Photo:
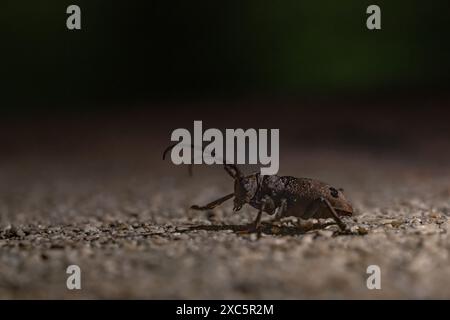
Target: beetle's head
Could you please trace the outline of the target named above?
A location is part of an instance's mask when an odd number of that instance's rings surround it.
[[[337,189],[332,187],[329,187],[329,194],[327,198],[339,216],[352,216],[353,212],[353,208],[351,204],[346,198],[343,192],[342,188]]]
[[[239,211],[245,203],[249,203],[256,193],[258,188],[258,174],[254,174],[245,177],[235,178],[234,189],[235,196],[234,201],[234,206],[233,211]]]

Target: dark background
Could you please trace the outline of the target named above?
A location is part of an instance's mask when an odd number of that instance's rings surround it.
[[[142,151],[149,149],[148,160],[160,162],[160,153],[170,141],[170,132],[179,127],[191,129],[194,120],[204,120],[204,128],[281,128],[281,152],[304,150],[303,154],[318,149],[335,150],[353,157],[368,152],[372,156],[399,155],[405,161],[424,157],[430,163],[448,163],[442,152],[449,149],[450,89],[450,43],[447,32],[450,21],[450,6],[447,0],[421,1],[311,1],[177,1],[71,1],[53,0],[31,1],[4,1],[0,3],[2,51],[0,140],[1,160],[58,161],[57,155],[79,159],[80,153],[89,158],[98,156],[106,161],[118,157],[129,159],[143,157]],[[371,3],[381,6],[382,30],[369,31],[366,27],[366,9]],[[80,5],[82,12],[82,30],[68,30],[66,8],[71,4]]]
[[[331,0],[309,1],[197,1],[73,1],[51,0],[33,1],[3,0],[0,6],[2,43],[2,112],[27,114],[35,110],[70,111],[141,107],[155,101],[186,101],[239,99],[251,97],[262,99],[283,98],[328,98],[355,97],[375,99],[394,96],[445,96],[450,84],[450,43],[447,32],[450,14],[449,2],[445,0],[423,1],[371,1],[351,0],[344,3]],[[377,3],[382,9],[382,31],[369,31],[366,27],[366,7]],[[82,12],[82,30],[71,31],[66,28],[66,7],[71,4],[80,5]]]

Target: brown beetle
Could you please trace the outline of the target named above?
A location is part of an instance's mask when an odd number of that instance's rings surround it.
[[[259,230],[261,217],[263,212],[273,215],[275,214],[279,218],[290,216],[298,217],[302,219],[319,218],[333,218],[342,230],[347,230],[347,227],[341,219],[342,216],[351,216],[353,213],[353,209],[350,203],[345,197],[342,189],[337,189],[327,184],[317,180],[306,178],[298,178],[287,176],[268,175],[262,176],[259,172],[244,176],[237,166],[233,164],[224,164],[224,168],[229,175],[234,179],[234,192],[229,194],[203,206],[192,205],[191,209],[204,211],[212,209],[226,201],[234,197],[234,211],[239,211],[245,203],[259,210],[256,218],[247,231],[248,233]],[[174,147],[170,146],[164,151],[163,160],[168,151]]]

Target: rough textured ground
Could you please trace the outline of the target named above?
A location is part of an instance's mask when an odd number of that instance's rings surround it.
[[[188,176],[187,169],[162,162],[160,152],[166,143],[167,136],[165,131],[159,143],[147,148],[146,143],[157,138],[139,133],[141,145],[125,147],[126,143],[101,136],[95,144],[92,139],[84,139],[79,131],[72,137],[62,139],[67,148],[42,149],[43,143],[33,147],[32,133],[23,133],[24,148],[8,148],[0,163],[0,298],[269,298],[282,299],[317,298],[450,298],[450,224],[450,172],[448,148],[428,149],[430,139],[420,139],[420,135],[405,141],[406,150],[394,145],[391,150],[370,145],[370,135],[350,150],[347,145],[322,142],[306,144],[295,139],[282,141],[280,174],[318,178],[345,190],[356,211],[355,217],[346,220],[353,232],[352,236],[340,234],[335,225],[319,228],[328,221],[314,221],[302,231],[295,228],[292,218],[272,225],[268,216],[264,217],[264,231],[260,236],[235,233],[254,218],[256,210],[245,206],[241,214],[232,214],[232,203],[227,203],[211,212],[196,212],[188,209],[191,204],[204,204],[230,192],[233,184],[221,168],[196,167],[192,179]],[[82,291],[69,291],[66,287],[66,267],[72,264],[80,265],[82,272]],[[382,275],[382,290],[368,290],[366,286],[366,268],[373,264],[380,266]],[[56,133],[38,141],[52,141],[61,135]],[[78,139],[84,143],[81,151],[73,142]],[[65,152],[74,149],[78,152]]]
[[[234,232],[254,217],[255,209],[245,208],[241,215],[232,214],[231,203],[207,213],[188,211],[189,204],[203,204],[231,191],[232,183],[219,168],[197,169],[194,178],[189,178],[184,170],[170,165],[158,174],[138,174],[92,165],[82,168],[72,163],[56,168],[50,165],[36,167],[35,162],[2,168],[0,250],[0,297],[5,298],[311,298],[450,298],[450,266],[449,262],[450,172],[416,163],[377,160],[361,157],[350,161],[338,155],[323,152],[304,157],[297,171],[289,163],[282,170],[294,175],[307,173],[345,188],[357,211],[355,218],[347,220],[356,235],[341,235],[333,225],[321,230],[313,230],[322,222],[315,221],[310,231],[299,232],[290,219],[272,227],[266,215],[264,232],[259,238],[255,235],[239,235]],[[82,291],[67,291],[65,268],[72,263],[82,268]],[[369,291],[366,287],[366,267],[372,264],[380,265],[382,272],[382,290]],[[328,174],[321,172],[327,166]]]

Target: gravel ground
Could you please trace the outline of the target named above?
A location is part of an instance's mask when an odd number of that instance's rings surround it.
[[[450,205],[450,169],[441,160],[440,165],[428,160],[406,161],[405,159],[374,154],[360,154],[349,157],[347,153],[318,150],[300,154],[293,152],[283,154],[281,174],[314,177],[343,188],[355,207],[356,215],[346,221],[352,229],[352,234],[342,234],[328,221],[313,220],[301,229],[297,229],[295,218],[273,223],[268,215],[264,217],[264,231],[260,236],[235,233],[254,218],[256,210],[245,206],[241,214],[232,213],[232,202],[208,212],[196,212],[188,209],[191,204],[203,204],[230,192],[233,183],[220,168],[195,168],[194,177],[190,178],[185,169],[162,162],[153,155],[135,162],[115,162],[105,166],[105,161],[81,158],[58,160],[28,158],[22,162],[4,161],[0,170],[0,298],[168,298],[209,299],[248,298],[265,299],[336,298],[450,298],[449,229]],[[72,264],[80,266],[82,273],[82,290],[69,291],[66,287],[66,267]],[[380,266],[382,275],[382,290],[368,290],[366,286],[366,268],[373,264]]]

